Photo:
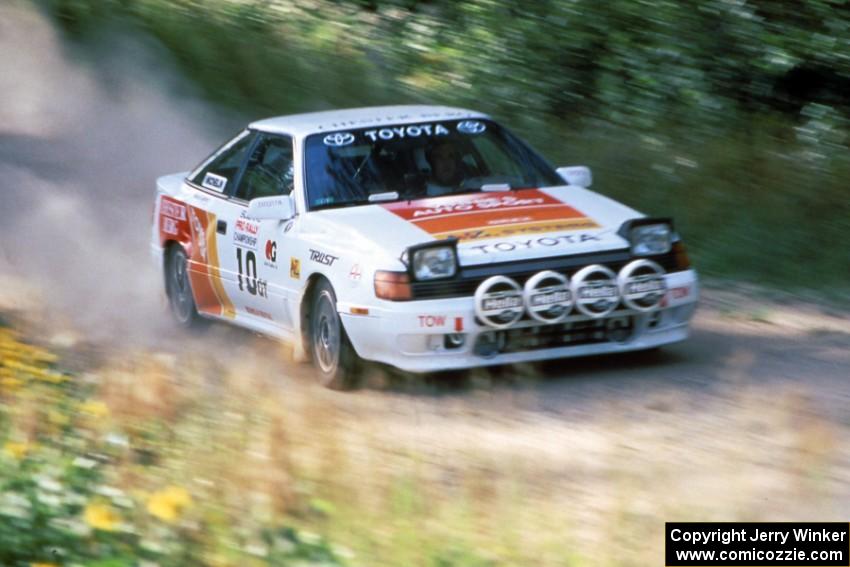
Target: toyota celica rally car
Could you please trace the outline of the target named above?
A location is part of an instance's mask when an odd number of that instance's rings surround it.
[[[158,178],[151,248],[164,279],[170,309],[180,325],[191,326],[200,318],[221,319],[293,343],[297,359],[312,359],[322,384],[339,389],[351,384],[360,359],[382,362],[414,373],[655,348],[685,339],[698,296],[698,279],[670,219],[648,217],[589,189],[592,174],[585,166],[554,169],[524,142],[484,114],[463,109],[428,106],[394,106],[311,113],[267,119],[253,123],[191,171]]]

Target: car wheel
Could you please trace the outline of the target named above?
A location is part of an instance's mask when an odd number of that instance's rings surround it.
[[[359,360],[346,334],[336,307],[336,297],[332,287],[325,279],[318,283],[313,297],[310,321],[310,338],[311,354],[319,382],[326,387],[338,390],[349,389],[356,385],[356,380],[359,369]]]
[[[170,310],[177,323],[184,328],[190,328],[196,326],[201,320],[193,297],[188,272],[188,259],[184,250],[178,246],[173,246],[168,254],[166,266],[166,284]]]

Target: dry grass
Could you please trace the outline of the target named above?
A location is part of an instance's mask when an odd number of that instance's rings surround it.
[[[593,564],[644,565],[660,561],[663,521],[676,519],[773,520],[783,517],[822,519],[844,480],[835,457],[846,429],[820,416],[803,390],[773,392],[768,400],[761,389],[742,387],[754,361],[745,351],[730,358],[718,395],[708,404],[697,407],[687,394],[670,392],[651,400],[646,407],[609,407],[579,423],[535,413],[534,391],[508,395],[477,390],[446,396],[365,393],[341,396],[304,385],[305,375],[281,384],[273,379],[280,362],[259,353],[251,363],[203,360],[190,355],[169,359],[145,352],[99,370],[102,398],[110,409],[109,428],[127,433],[130,445],[156,455],[154,468],[127,458],[116,472],[132,491],[163,480],[188,486],[209,506],[220,509],[224,523],[286,515],[354,550],[360,565],[431,565],[438,558],[456,556],[461,565],[481,559],[507,564],[568,565],[582,558]],[[261,340],[258,352],[270,346]]]
[[[552,385],[533,381],[530,368],[521,368],[466,388],[430,387],[385,376],[372,382],[381,388],[340,395],[311,384],[308,367],[294,365],[275,343],[237,332],[186,340],[180,351],[126,350],[100,352],[98,364],[79,377],[91,387],[90,414],[82,420],[92,439],[109,439],[113,447],[109,484],[142,500],[166,486],[186,487],[195,505],[194,519],[205,527],[205,563],[215,565],[228,549],[261,545],[243,537],[253,525],[281,520],[322,535],[353,554],[353,565],[660,565],[665,520],[837,520],[848,497],[848,424],[826,414],[805,384],[767,389],[753,380],[759,362],[752,352],[742,348],[727,355],[710,391],[688,389],[685,375],[681,387],[641,391],[641,382],[633,382],[634,397],[596,395],[578,402],[572,411],[553,412],[546,399]],[[44,408],[24,404],[12,411],[8,431],[13,436],[35,439],[44,420]]]

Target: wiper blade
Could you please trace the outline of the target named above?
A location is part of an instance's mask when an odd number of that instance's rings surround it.
[[[495,183],[493,184],[485,184],[481,186],[480,190],[483,192],[503,192],[510,191],[512,188],[509,183]]]
[[[399,193],[396,191],[387,191],[389,192],[376,193],[369,195],[368,200],[370,203],[375,202],[394,201],[399,199]]]

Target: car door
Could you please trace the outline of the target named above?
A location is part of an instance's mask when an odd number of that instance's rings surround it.
[[[235,318],[234,304],[225,289],[221,263],[223,233],[226,232],[227,218],[233,215],[234,206],[229,196],[238,181],[257,136],[255,132],[245,130],[228,142],[188,175],[185,185],[185,204],[188,205],[186,214],[192,243],[189,258],[189,275],[194,297],[199,311],[207,315],[229,318]]]
[[[255,326],[273,325],[287,331],[292,328],[292,317],[287,307],[284,281],[287,275],[281,267],[286,238],[286,229],[290,222],[275,220],[259,220],[248,217],[247,206],[252,199],[292,193],[293,187],[294,164],[292,138],[281,135],[259,133],[251,149],[243,171],[229,201],[226,213],[227,235],[222,241],[221,251],[228,250],[221,259],[222,273],[225,291],[232,300],[237,314],[253,320]]]

